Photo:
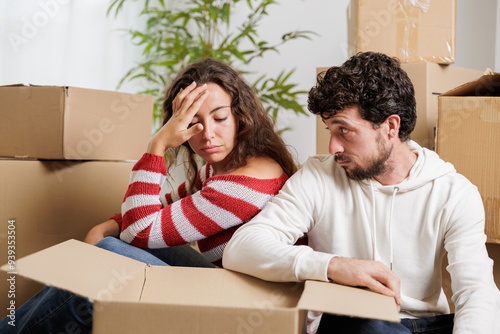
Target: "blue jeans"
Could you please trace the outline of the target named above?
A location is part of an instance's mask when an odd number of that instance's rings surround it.
[[[87,299],[63,290],[52,287],[46,287],[17,309],[15,315],[15,327],[9,324],[10,318],[6,317],[0,321],[0,333],[88,333],[92,330],[93,304]],[[108,237],[98,242],[97,246],[151,265],[199,267],[215,267],[207,260],[203,256],[188,245],[158,249],[141,249],[130,245],[116,238]]]
[[[427,334],[452,334],[453,330],[453,321],[454,315],[452,314],[416,319],[402,319],[401,323],[396,323],[378,320],[354,318],[349,317],[337,316],[329,314],[323,314],[317,333],[318,334],[407,334],[414,334],[418,333]]]

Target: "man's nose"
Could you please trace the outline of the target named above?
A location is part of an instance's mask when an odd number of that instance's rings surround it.
[[[335,155],[343,152],[343,148],[339,140],[332,134],[330,135],[329,148],[329,152],[331,155]]]

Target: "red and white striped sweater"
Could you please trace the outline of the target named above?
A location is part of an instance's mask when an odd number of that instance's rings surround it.
[[[223,249],[237,228],[258,213],[263,207],[281,188],[289,177],[285,174],[276,179],[261,179],[240,175],[219,175],[211,176],[211,167],[207,164],[200,170],[195,184],[196,192],[191,195],[187,193],[185,182],[180,186],[177,192],[166,194],[164,199],[160,195],[160,190],[166,179],[166,169],[164,157],[147,153],[136,163],[131,173],[129,186],[122,205],[122,215],[111,217],[119,223],[121,230],[120,238],[133,245],[143,248],[160,248],[180,245],[196,241],[201,252],[208,260],[221,268]]]

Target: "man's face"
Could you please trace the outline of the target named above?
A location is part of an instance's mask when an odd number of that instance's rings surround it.
[[[366,179],[384,174],[390,171],[391,167],[388,162],[392,152],[392,145],[388,145],[384,137],[383,124],[376,129],[373,127],[372,123],[361,118],[358,107],[354,106],[345,109],[334,116],[324,120],[330,132],[329,153],[334,155],[337,163],[345,169],[347,176],[354,180],[361,180]]]

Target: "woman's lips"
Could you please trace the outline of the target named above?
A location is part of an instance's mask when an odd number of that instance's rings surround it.
[[[203,148],[202,147],[202,151],[206,153],[215,153],[219,150],[220,146],[208,146]]]

